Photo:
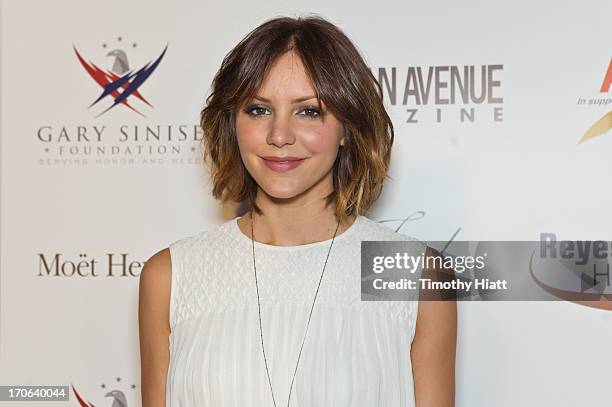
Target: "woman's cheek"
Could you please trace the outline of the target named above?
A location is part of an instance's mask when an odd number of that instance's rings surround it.
[[[256,152],[257,148],[256,148],[260,143],[257,129],[247,126],[237,127],[237,139],[238,145],[241,151],[246,152]]]
[[[310,131],[303,138],[303,142],[305,146],[310,152],[318,154],[326,151],[328,148],[327,144],[329,144],[325,132],[321,131]]]
[[[307,146],[308,150],[314,153],[324,155],[331,155],[335,154],[337,147],[338,141],[338,133],[333,130],[323,130],[323,131],[312,132],[305,143]]]

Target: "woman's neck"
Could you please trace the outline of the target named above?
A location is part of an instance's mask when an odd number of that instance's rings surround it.
[[[342,233],[351,226],[356,217],[355,215],[345,220],[339,225],[332,205],[326,207],[323,196],[297,202],[279,204],[276,199],[270,199],[259,191],[256,203],[262,211],[263,216],[251,211],[238,220],[238,226],[245,235],[251,238],[251,213],[253,217],[253,225],[254,235],[257,242],[278,246],[291,246],[307,244],[331,239],[338,225],[336,236]]]

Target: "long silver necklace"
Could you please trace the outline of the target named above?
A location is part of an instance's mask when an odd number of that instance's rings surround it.
[[[276,407],[276,404],[271,381],[265,352],[261,316],[261,309],[259,292],[255,256],[254,234],[253,219],[253,215],[251,210],[250,214],[251,224],[251,234],[253,258],[253,263],[258,307],[259,325],[262,351],[263,355],[266,372],[274,406]],[[305,341],[307,335],[308,329],[313,311],[326,266],[339,226],[339,221],[338,221],[324,264],[309,314],[305,332],[300,348],[296,365],[291,382],[287,403],[287,407],[289,407],[290,399],[293,385]]]

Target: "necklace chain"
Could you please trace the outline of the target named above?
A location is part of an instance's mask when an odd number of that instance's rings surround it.
[[[261,309],[255,256],[253,217],[252,211],[250,212],[251,226],[251,238],[252,242],[253,264],[257,297],[259,324],[261,344],[265,367],[274,407],[276,407],[276,404],[269,372],[267,360],[265,352],[261,315]],[[304,335],[300,348],[296,365],[291,382],[287,403],[287,407],[289,407],[292,389],[299,363],[305,341],[308,331],[309,325],[319,290],[325,271],[327,263],[339,226],[339,221],[338,221],[325,261],[318,283],[310,311]]]

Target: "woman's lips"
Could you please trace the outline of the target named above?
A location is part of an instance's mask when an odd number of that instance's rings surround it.
[[[284,172],[289,171],[299,166],[304,160],[303,158],[293,157],[269,157],[260,157],[265,165],[272,170],[278,172]]]

